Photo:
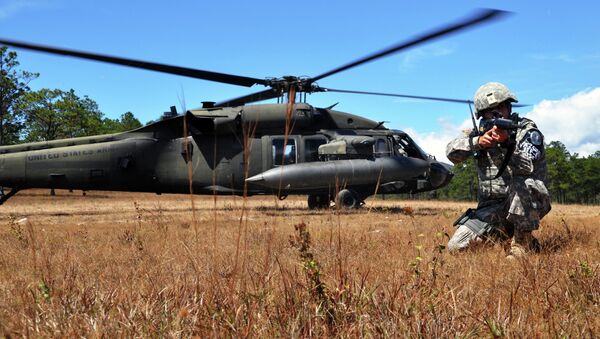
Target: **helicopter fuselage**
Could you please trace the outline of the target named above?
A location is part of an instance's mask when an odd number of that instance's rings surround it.
[[[230,194],[240,195],[275,194],[281,197],[291,194],[302,194],[334,197],[341,189],[351,189],[361,201],[374,193],[405,193],[432,190],[446,185],[452,176],[447,165],[438,162],[421,150],[406,133],[386,128],[381,124],[362,117],[329,109],[316,108],[306,104],[295,104],[292,110],[285,103],[224,108],[214,108],[188,111],[185,115],[165,119],[130,132],[16,145],[0,147],[0,185],[14,189],[41,188],[130,191],[165,193]]]

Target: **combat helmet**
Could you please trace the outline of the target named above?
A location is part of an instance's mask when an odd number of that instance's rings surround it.
[[[480,116],[482,111],[486,110],[486,109],[495,107],[504,102],[508,100],[512,102],[518,102],[517,97],[504,85],[500,83],[496,82],[490,82],[479,87],[474,96],[474,103],[477,116],[478,118]]]

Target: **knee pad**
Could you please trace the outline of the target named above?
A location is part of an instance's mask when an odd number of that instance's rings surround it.
[[[456,226],[463,225],[467,227],[472,231],[478,236],[480,236],[488,232],[492,229],[492,225],[485,221],[481,220],[476,211],[478,210],[468,209],[462,216],[458,218],[454,224]]]

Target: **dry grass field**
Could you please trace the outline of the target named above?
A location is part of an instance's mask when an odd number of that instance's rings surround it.
[[[450,256],[444,248],[456,217],[471,204],[448,202],[400,201],[370,199],[362,210],[346,212],[331,210],[309,212],[303,197],[279,201],[270,196],[253,198],[197,196],[192,200],[186,195],[161,195],[104,192],[72,193],[60,190],[54,198],[45,191],[23,191],[0,208],[0,335],[15,337],[160,337],[232,337],[381,336],[436,337],[596,337],[600,332],[600,207],[555,205],[537,233],[543,246],[542,252],[518,261],[506,261],[502,244],[483,245],[465,253]]]

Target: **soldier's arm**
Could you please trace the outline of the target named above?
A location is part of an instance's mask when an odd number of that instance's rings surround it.
[[[529,175],[533,173],[535,163],[543,157],[544,150],[543,135],[536,129],[531,129],[526,132],[521,140],[517,140],[517,145],[508,165],[512,168],[513,174],[518,175]]]
[[[449,160],[455,164],[465,161],[473,155],[473,153],[481,149],[481,147],[478,143],[478,136],[473,137],[467,134],[452,140],[448,144],[446,150],[446,154]]]

